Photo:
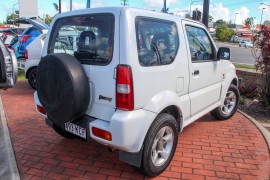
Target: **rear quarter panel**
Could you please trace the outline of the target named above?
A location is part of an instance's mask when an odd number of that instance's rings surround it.
[[[134,104],[136,110],[142,108],[152,112],[159,113],[164,108],[171,105],[176,105],[180,111],[181,103],[185,103],[185,107],[181,109],[186,116],[189,116],[189,100],[188,95],[189,73],[186,47],[184,44],[184,39],[181,24],[181,18],[171,15],[142,10],[142,11],[133,9],[121,12],[120,23],[121,30],[120,43],[120,64],[129,64],[132,68],[134,88]],[[172,21],[176,23],[178,31],[179,44],[179,49],[173,63],[166,65],[146,67],[141,66],[138,59],[137,43],[136,36],[135,20],[137,16],[141,17],[154,18]],[[181,79],[181,83],[177,83],[178,80]],[[177,91],[179,88],[182,90]],[[181,84],[181,89],[179,86]]]

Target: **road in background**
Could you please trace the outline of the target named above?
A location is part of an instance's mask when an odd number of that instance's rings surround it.
[[[230,47],[231,49],[231,62],[235,63],[236,64],[243,64],[254,65],[255,61],[255,60],[252,54],[252,48],[239,47],[238,44],[223,43],[219,42],[215,42],[216,46],[219,47]]]

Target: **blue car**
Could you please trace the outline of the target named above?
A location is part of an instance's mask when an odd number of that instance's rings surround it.
[[[27,46],[37,37],[49,28],[50,27],[43,22],[43,21],[36,17],[33,17],[29,18],[21,18],[15,21],[21,24],[29,24],[33,25],[33,26],[26,29],[24,31],[18,39],[18,52],[17,57],[23,58],[24,56],[25,58],[25,51]]]

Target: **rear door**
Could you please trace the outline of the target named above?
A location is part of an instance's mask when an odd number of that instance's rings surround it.
[[[16,84],[17,78],[17,73],[18,73],[17,69],[16,58],[13,52],[8,50],[5,46],[2,40],[0,38],[0,89],[6,89],[12,87]]]
[[[90,90],[90,102],[86,114],[93,117],[109,121],[111,118],[115,110],[115,69],[119,62],[119,22],[120,8],[114,10],[114,12],[101,13],[96,10],[91,10],[91,13],[76,15],[57,19],[53,27],[52,34],[50,36],[48,54],[55,53],[66,53],[75,57],[82,65],[89,80]]]
[[[116,93],[116,85],[115,72],[116,68],[120,61],[119,54],[119,31],[120,33],[119,24],[119,20],[120,12],[115,12],[114,14],[110,14],[100,15],[97,19],[97,24],[92,25],[96,30],[96,52],[98,56],[96,62],[85,66],[85,68],[89,75],[89,80],[91,92],[91,102],[89,107],[86,113],[98,118],[109,121],[115,111],[116,103],[115,99]],[[104,19],[100,22],[98,19]]]
[[[222,77],[221,66],[221,62],[216,57],[216,49],[206,29],[201,25],[193,22],[183,21],[183,28],[186,34],[187,44],[189,52],[189,56],[190,64],[190,82],[189,91],[191,102],[191,117],[199,113],[205,109],[218,102],[220,98],[221,86]]]

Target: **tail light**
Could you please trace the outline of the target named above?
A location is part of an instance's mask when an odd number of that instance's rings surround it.
[[[23,38],[21,40],[22,43],[24,43],[32,36],[27,35],[23,36]]]
[[[104,130],[94,127],[92,127],[92,131],[93,135],[94,135],[103,139],[110,141],[112,141],[112,136],[110,132]]]
[[[26,48],[25,53],[25,58],[27,61],[28,57],[28,50]]]
[[[133,110],[134,108],[134,97],[133,84],[132,71],[130,66],[124,65],[118,65],[117,68],[116,87],[116,108],[126,110]]]
[[[10,48],[14,53],[15,51],[13,47]]]
[[[42,114],[46,115],[46,111],[44,107],[37,105],[37,108],[38,112],[42,113]]]

